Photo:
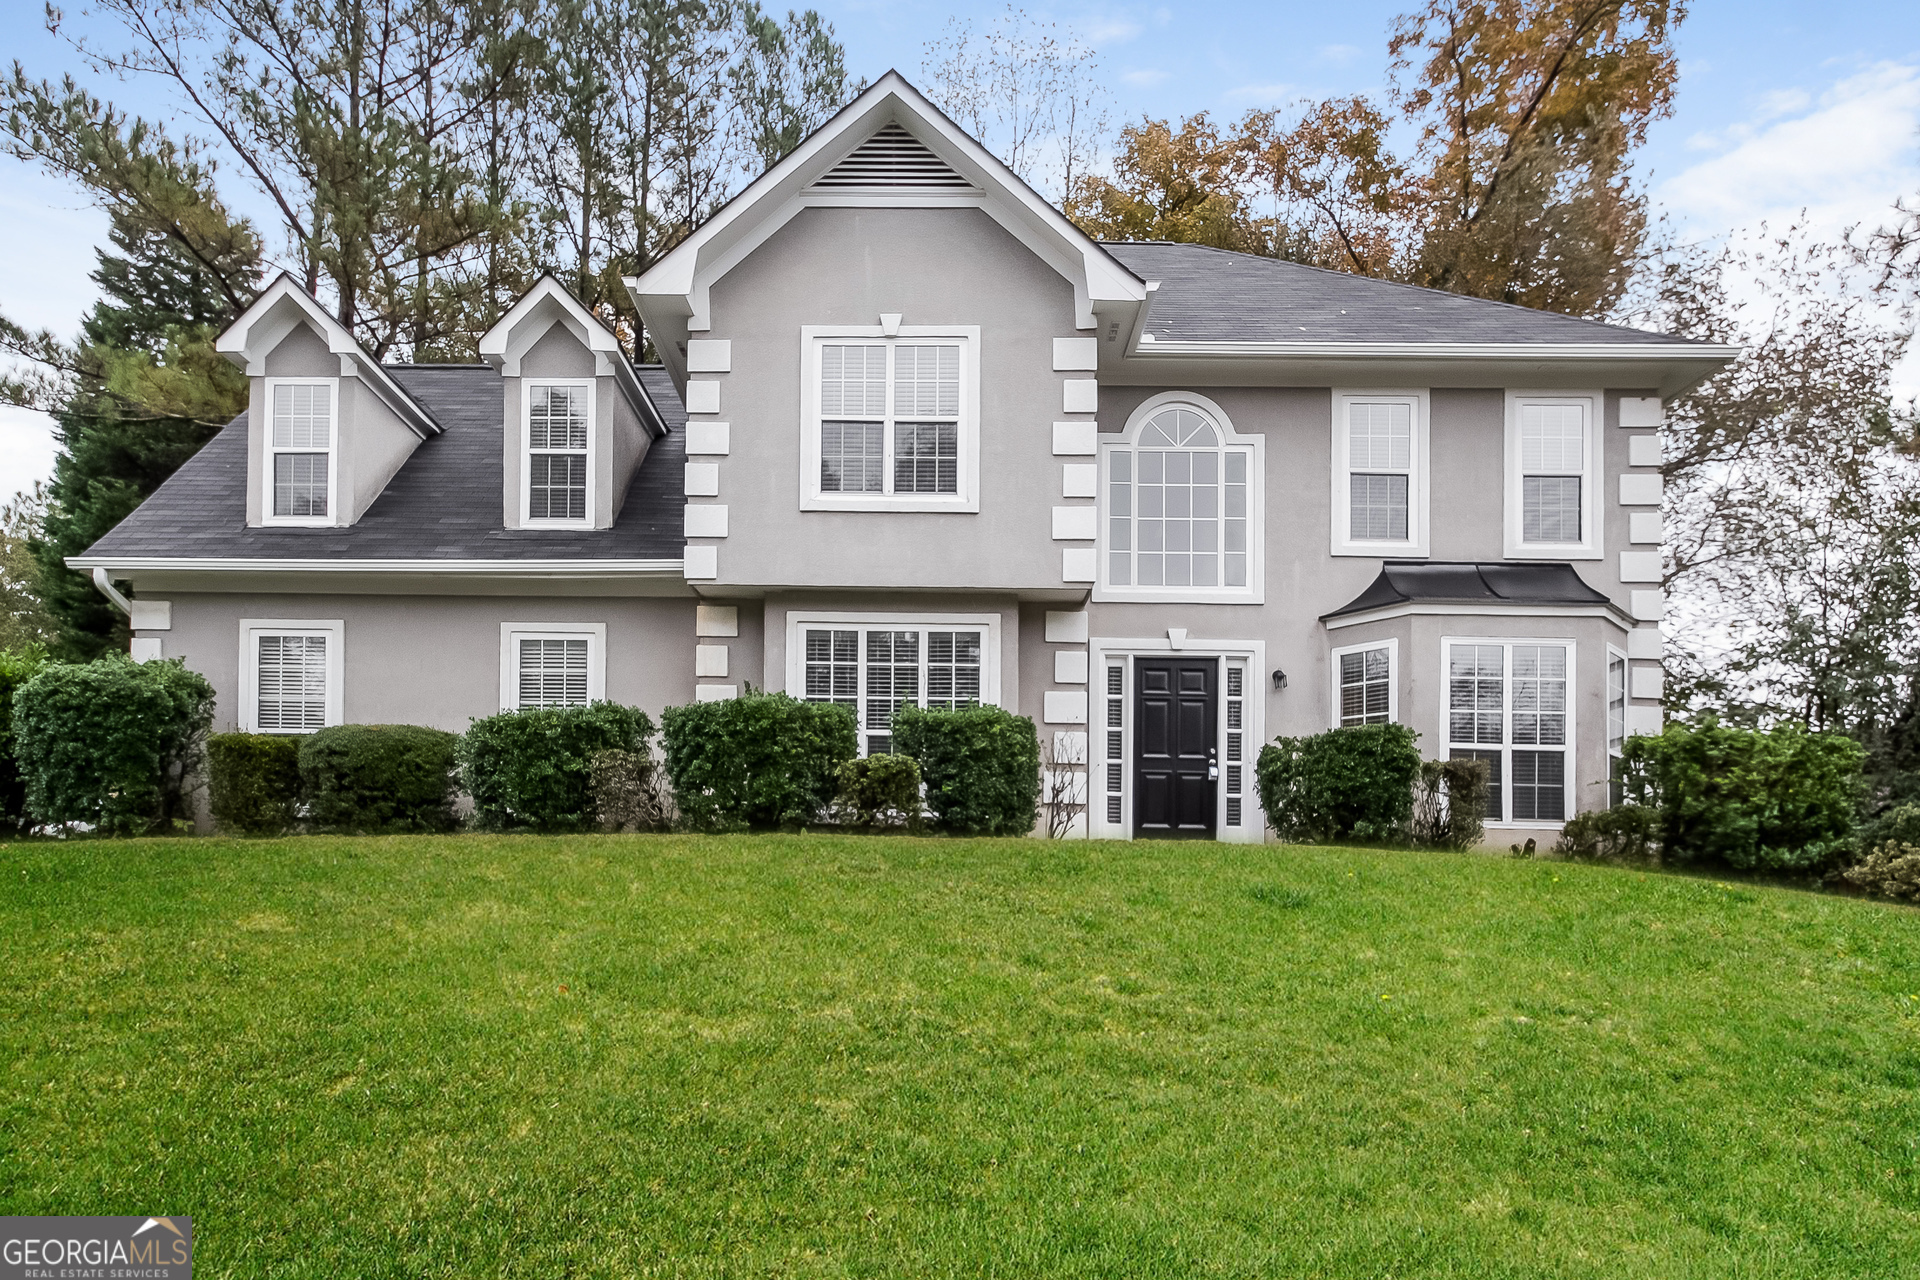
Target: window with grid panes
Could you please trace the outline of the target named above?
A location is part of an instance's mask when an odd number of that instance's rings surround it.
[[[1448,681],[1447,744],[1451,757],[1487,760],[1492,777],[1486,818],[1490,821],[1559,822],[1566,818],[1570,744],[1568,691],[1570,644],[1453,643],[1448,646]]]
[[[1521,542],[1526,543],[1557,544],[1581,543],[1584,535],[1583,506],[1586,497],[1588,408],[1584,401],[1568,402],[1523,402],[1519,408],[1521,491]]]
[[[270,403],[269,457],[271,517],[291,521],[322,521],[330,515],[330,492],[335,434],[334,416],[336,389],[332,380],[271,382]]]
[[[1123,801],[1125,763],[1125,736],[1124,716],[1125,664],[1115,663],[1106,668],[1105,725],[1106,813],[1108,823],[1120,824],[1124,814]]]
[[[824,341],[819,349],[820,492],[824,494],[959,494],[962,405],[962,343],[930,339]]]
[[[1407,541],[1414,462],[1413,404],[1400,401],[1373,402],[1357,400],[1348,403],[1349,537],[1355,541]]]
[[[1388,723],[1391,718],[1391,652],[1386,646],[1339,654],[1340,726],[1348,726]]]
[[[983,629],[933,626],[804,628],[804,687],[806,700],[836,702],[854,709],[863,755],[891,752],[893,714],[904,704],[951,710],[981,701],[984,633]]]
[[[590,388],[584,385],[532,383],[528,388],[527,457],[528,519],[543,521],[584,521],[587,517],[589,409]]]
[[[1131,448],[1112,448],[1107,455],[1107,584],[1122,587],[1246,587],[1249,582],[1249,480],[1251,448],[1227,445],[1223,430],[1199,409],[1188,406],[1169,406],[1145,422]]]

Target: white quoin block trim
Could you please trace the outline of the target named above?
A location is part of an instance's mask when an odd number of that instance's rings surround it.
[[[1664,616],[1664,592],[1659,590],[1636,590],[1631,593],[1630,611],[1637,621],[1657,621]]]
[[[1662,574],[1661,557],[1660,552],[1628,551],[1620,553],[1620,577],[1623,582],[1660,582]]]
[[[1096,413],[1098,404],[1098,382],[1094,379],[1068,379],[1063,381],[1063,411],[1069,413]]]
[[[1055,675],[1055,683],[1066,685],[1077,684],[1088,684],[1089,666],[1088,654],[1082,649],[1057,651],[1054,655]]]
[[[1637,626],[1628,633],[1628,655],[1631,659],[1659,661],[1664,657],[1664,636],[1659,626]]]
[[[708,580],[717,578],[717,548],[711,545],[703,545],[697,546],[689,544],[683,550],[683,577],[689,580]]]
[[[1636,435],[1629,438],[1629,465],[1637,467],[1658,467],[1664,463],[1664,453],[1662,439],[1656,435]]]
[[[1097,423],[1089,422],[1054,422],[1053,427],[1053,453],[1057,456],[1092,456],[1097,453],[1098,437]]]
[[[1098,518],[1097,508],[1092,506],[1054,506],[1052,510],[1052,536],[1054,540],[1092,540],[1097,536]]]
[[[1062,553],[1062,581],[1068,583],[1093,583],[1097,576],[1097,551],[1093,548],[1065,548]]]
[[[700,637],[735,637],[739,634],[738,619],[738,606],[696,605],[696,635]]]
[[[1043,710],[1044,722],[1048,724],[1087,724],[1088,694],[1084,691],[1056,691],[1046,691],[1043,700]]]
[[[147,630],[165,631],[171,629],[171,600],[134,599],[130,603],[129,627],[135,631]]]
[[[723,644],[705,644],[695,646],[695,677],[726,677],[728,673],[728,646]]]
[[[1629,514],[1629,541],[1638,544],[1659,544],[1663,541],[1664,531],[1663,515],[1658,511],[1643,512],[1636,511]]]
[[[1663,478],[1657,474],[1622,474],[1619,478],[1619,502],[1625,506],[1661,506],[1663,499]]]
[[[722,373],[730,371],[731,341],[723,339],[694,339],[687,342],[687,372],[712,372]]]
[[[1634,665],[1630,672],[1630,692],[1632,697],[1636,698],[1657,700],[1662,698],[1664,693],[1663,669],[1657,665]]]
[[[716,381],[709,379],[689,380],[686,390],[686,407],[689,414],[716,414],[720,412],[720,384]]]
[[[686,450],[689,455],[727,455],[730,451],[730,424],[725,422],[691,422],[686,425]]]
[[[724,504],[688,504],[684,510],[684,536],[691,538],[726,538],[728,534],[728,507]]]
[[[1663,424],[1664,416],[1662,402],[1658,397],[1622,397],[1619,402],[1619,426],[1623,428],[1637,428],[1658,427]]]
[[[706,684],[696,686],[696,702],[709,702],[735,699],[739,696],[738,686],[733,684]]]
[[[1045,615],[1045,640],[1049,643],[1085,644],[1089,635],[1089,614],[1084,610],[1072,611],[1047,611]]]
[[[1068,498],[1098,498],[1098,463],[1069,463],[1062,466],[1062,496]]]
[[[690,463],[685,464],[683,493],[691,497],[710,497],[719,495],[719,469],[716,463]]]
[[[1053,338],[1053,370],[1058,371],[1092,371],[1097,369],[1098,340],[1092,337]]]

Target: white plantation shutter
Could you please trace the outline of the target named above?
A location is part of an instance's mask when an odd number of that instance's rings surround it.
[[[257,637],[257,730],[262,733],[307,733],[327,726],[328,679],[327,637],[323,635],[292,635],[262,634]]]
[[[588,701],[588,639],[524,638],[519,641],[518,676],[518,704],[522,707],[554,707],[586,705]]]
[[[1532,543],[1575,543],[1582,538],[1583,474],[1586,458],[1586,410],[1579,404],[1524,404],[1520,411],[1520,444],[1522,483],[1522,541]]]
[[[272,386],[269,441],[273,516],[303,519],[327,517],[332,435],[333,386],[326,383],[277,383]]]

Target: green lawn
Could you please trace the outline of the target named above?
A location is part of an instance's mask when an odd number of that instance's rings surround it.
[[[1920,913],[1866,902],[1672,876],[1465,855],[1187,845],[812,838],[451,839],[90,842],[0,846],[0,1213],[190,1213],[204,1276],[1649,1276],[1893,1276],[1920,1268]]]

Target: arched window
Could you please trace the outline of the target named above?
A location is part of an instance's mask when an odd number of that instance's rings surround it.
[[[1112,592],[1158,596],[1195,594],[1245,596],[1258,588],[1257,441],[1236,437],[1215,409],[1194,399],[1157,397],[1142,408],[1126,437],[1106,449],[1103,588]]]

